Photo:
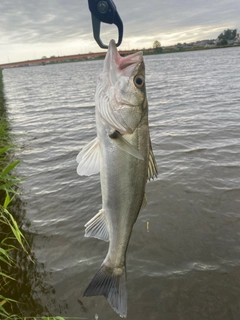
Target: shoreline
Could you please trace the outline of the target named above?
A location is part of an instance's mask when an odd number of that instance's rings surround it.
[[[107,52],[102,52],[83,54],[79,54],[66,56],[52,57],[48,58],[31,60],[15,62],[10,63],[0,64],[0,70],[11,68],[27,67],[32,66],[45,66],[51,64],[67,63],[74,62],[88,61],[97,60],[103,60]],[[231,48],[235,48],[240,47],[240,43],[237,45],[225,45],[217,46],[201,47],[203,46],[195,47],[184,47],[168,49],[164,49],[160,47],[156,49],[135,49],[123,51],[120,50],[119,53],[124,56],[124,55],[128,55],[139,51],[143,51],[143,56],[150,55],[159,55],[163,54],[176,53],[196,51],[211,50],[218,49]]]

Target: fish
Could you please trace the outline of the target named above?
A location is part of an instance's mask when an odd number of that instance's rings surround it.
[[[123,318],[127,316],[126,260],[126,254],[133,227],[141,210],[146,204],[145,188],[147,181],[155,178],[158,174],[156,161],[152,149],[149,130],[148,117],[148,105],[145,78],[145,68],[142,51],[136,52],[124,57],[119,54],[114,40],[111,40],[105,57],[103,70],[98,77],[95,98],[96,137],[81,150],[77,157],[77,174],[87,176],[100,173],[100,178],[102,198],[102,209],[89,221],[85,225],[85,236],[97,238],[109,242],[108,252],[101,266],[84,292],[84,296],[105,296],[114,311]]]

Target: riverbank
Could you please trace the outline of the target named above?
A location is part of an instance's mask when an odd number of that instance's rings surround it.
[[[27,254],[25,247],[26,244],[25,239],[11,211],[10,206],[17,192],[20,179],[13,175],[14,168],[18,165],[19,161],[12,161],[12,152],[14,148],[12,143],[11,136],[9,132],[9,126],[6,113],[3,85],[3,76],[1,68],[0,70],[0,263],[0,316],[4,319],[8,319],[10,316],[15,318],[19,316],[13,315],[18,309],[17,306],[17,301],[14,300],[12,296],[13,289],[17,282],[14,276],[14,268],[16,268],[16,263],[14,259],[15,252],[20,249]]]
[[[68,56],[53,57],[41,59],[25,61],[9,63],[4,64],[0,64],[0,69],[24,67],[35,66],[43,66],[51,64],[67,63],[74,62],[79,62],[89,60],[102,60],[105,58],[106,52],[100,52],[96,53],[80,54]],[[207,46],[208,47],[203,46],[185,47],[181,46],[177,47],[178,46],[173,46],[172,48],[168,47],[164,48],[160,47],[156,49],[136,49],[124,51],[119,52],[122,56],[127,55],[134,53],[138,51],[143,51],[143,55],[150,55],[161,54],[176,53],[194,51],[198,51],[227,48],[240,47],[240,43],[239,45],[235,45]]]
[[[2,69],[0,69],[0,112],[1,112],[4,102],[3,86],[3,76]]]
[[[231,48],[240,47],[240,44],[236,45],[227,45],[209,46],[197,46],[191,47],[185,46],[187,47],[181,46],[174,46],[170,48],[167,47],[163,49],[162,47],[155,49],[155,52],[149,53],[144,53],[144,55],[155,54],[159,54],[178,53],[183,52],[200,51],[218,49]]]

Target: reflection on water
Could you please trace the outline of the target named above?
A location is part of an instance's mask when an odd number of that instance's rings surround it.
[[[240,260],[239,256],[240,240],[239,236],[240,224],[240,126],[240,77],[239,48],[150,56],[146,57],[147,90],[150,109],[149,113],[152,142],[159,170],[159,178],[153,183],[147,183],[147,206],[142,210],[134,227],[127,255],[128,283],[128,319],[193,320],[235,320],[240,318]],[[26,178],[23,184],[21,199],[25,206],[15,211],[22,211],[24,230],[30,238],[32,252],[37,262],[33,266],[26,258],[18,272],[22,283],[27,283],[24,294],[32,296],[23,311],[29,314],[38,313],[56,315],[85,317],[92,320],[97,313],[99,319],[118,319],[103,297],[82,299],[83,292],[106,255],[108,245],[96,239],[84,238],[84,224],[97,213],[101,206],[99,176],[79,177],[76,173],[76,156],[81,148],[95,136],[94,95],[97,75],[101,72],[103,61],[89,61],[82,63],[4,70],[4,74],[9,116],[12,121],[12,132],[17,135],[17,145],[25,146],[15,155],[23,161],[18,168],[19,176]]]

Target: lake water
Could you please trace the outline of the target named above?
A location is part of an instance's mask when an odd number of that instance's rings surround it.
[[[240,316],[240,70],[240,47],[224,49],[149,56],[145,57],[150,127],[153,147],[159,171],[158,179],[147,184],[147,206],[142,210],[134,227],[127,255],[128,285],[128,320],[239,320]],[[22,147],[15,156],[22,161],[17,170],[19,177],[25,178],[21,190],[19,210],[22,226],[30,242],[35,264],[20,256],[19,285],[18,299],[23,302],[21,308],[25,315],[55,315],[80,317],[84,319],[114,320],[119,318],[110,307],[104,297],[82,298],[83,292],[101,264],[107,252],[108,244],[96,239],[84,237],[84,224],[101,209],[101,200],[99,176],[79,177],[76,172],[76,157],[81,148],[95,137],[94,96],[97,77],[103,66],[103,61],[88,61],[79,63],[65,64],[3,70],[8,113],[17,144]]]

